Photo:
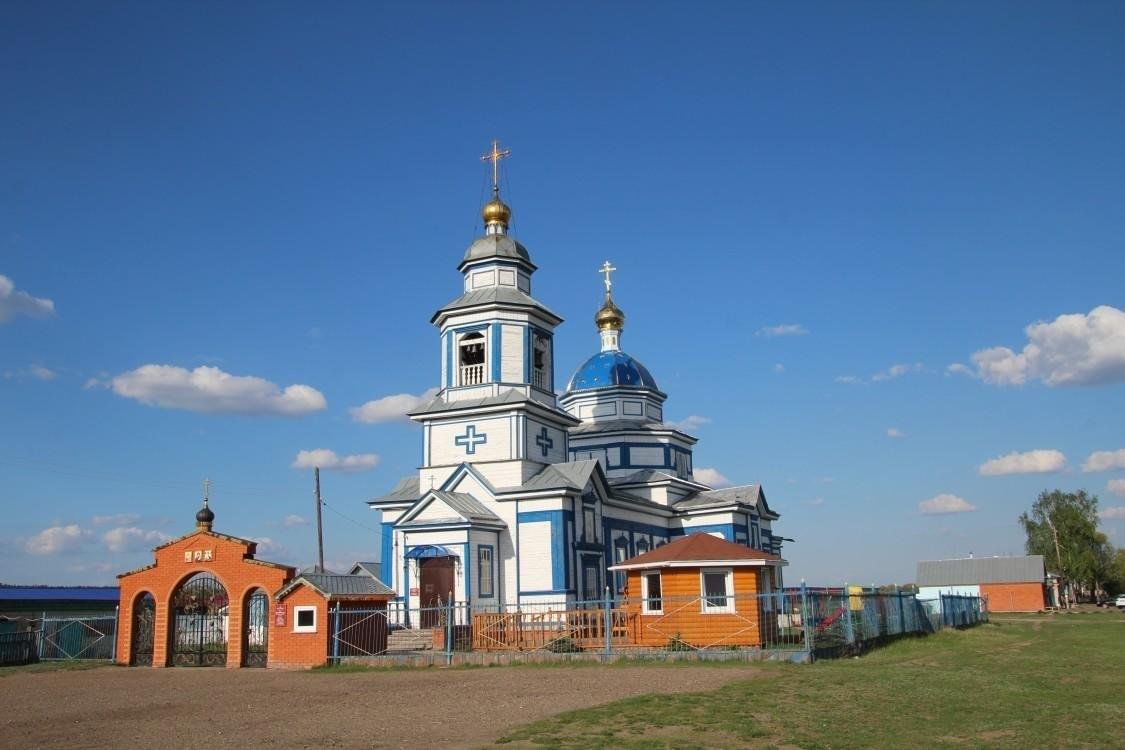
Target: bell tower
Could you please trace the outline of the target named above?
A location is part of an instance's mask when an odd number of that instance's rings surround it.
[[[526,247],[509,235],[513,211],[500,197],[500,161],[512,153],[494,141],[491,150],[481,158],[491,166],[492,196],[482,209],[483,234],[473,241],[457,267],[463,276],[463,294],[436,312],[431,321],[439,330],[442,388],[433,402],[410,416],[423,424],[425,435],[422,487],[437,486],[462,462],[474,463],[482,473],[495,475],[497,486],[517,485],[541,469],[543,465],[567,460],[567,429],[578,421],[556,406],[553,337],[561,318],[531,296],[531,277],[537,269]]]

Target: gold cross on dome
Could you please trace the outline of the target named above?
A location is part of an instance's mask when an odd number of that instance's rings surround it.
[[[492,148],[490,152],[480,157],[482,161],[492,161],[492,172],[493,192],[497,194],[499,190],[498,169],[500,160],[511,155],[511,149],[500,149],[497,139],[492,141]]]
[[[604,274],[605,278],[604,282],[606,287],[606,293],[609,294],[611,290],[612,284],[610,274],[618,269],[612,266],[608,260],[607,260],[599,270],[598,272]]]

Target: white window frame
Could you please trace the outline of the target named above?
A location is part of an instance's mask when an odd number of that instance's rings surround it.
[[[735,604],[733,586],[733,568],[701,568],[700,573],[700,590],[701,612],[705,614],[729,614],[735,612]],[[705,581],[708,574],[724,574],[725,601],[723,605],[716,606],[709,603],[705,586]]]
[[[662,574],[658,569],[657,571],[641,571],[641,580],[642,614],[651,615],[659,615],[663,614],[663,598],[664,600]],[[652,608],[652,604],[649,591],[649,577],[654,575],[658,577],[660,589],[660,609]]]
[[[491,347],[490,334],[487,327],[463,332],[456,335],[455,347],[454,351],[456,372],[455,382],[457,387],[464,387],[484,384],[490,382],[490,361]],[[478,365],[462,365],[462,347],[471,336],[475,342],[478,333],[483,347],[483,361]],[[464,367],[477,367],[482,367],[480,383],[464,383]]]
[[[317,633],[318,607],[314,605],[298,605],[293,607],[293,633]],[[313,614],[313,622],[311,626],[303,626],[299,624],[299,614],[310,610]]]

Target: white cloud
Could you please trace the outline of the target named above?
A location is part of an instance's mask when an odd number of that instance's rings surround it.
[[[975,372],[969,367],[962,363],[953,363],[947,366],[946,371],[946,375],[963,375],[974,378],[977,377]]]
[[[14,283],[8,276],[0,275],[0,324],[7,323],[19,315],[39,318],[51,316],[55,311],[54,302],[48,299],[34,297],[23,291],[15,289]]]
[[[810,332],[801,324],[781,324],[779,325],[760,328],[755,334],[757,336],[771,337],[801,335],[806,335]]]
[[[1040,380],[1050,386],[1096,385],[1125,381],[1125,311],[1105,305],[1094,308],[1087,314],[1078,313],[1060,315],[1052,322],[1037,322],[1025,327],[1028,342],[1020,353],[1002,346],[980,350],[972,355],[979,377],[987,383],[1001,386],[1022,385],[1030,380]]]
[[[1083,464],[1082,468],[1083,472],[1093,472],[1106,471],[1120,469],[1125,469],[1125,448],[1114,451],[1098,451],[1091,453]]]
[[[327,406],[326,399],[318,390],[306,385],[289,385],[283,390],[273,383],[255,376],[234,376],[214,367],[202,366],[191,370],[169,365],[148,364],[112,378],[111,387],[116,394],[148,405],[214,414],[266,415],[297,416],[324,410]]]
[[[31,554],[38,555],[49,555],[74,551],[80,548],[90,536],[91,532],[82,528],[77,524],[70,524],[65,526],[55,526],[44,529],[34,536],[25,541],[25,550]]]
[[[285,526],[297,526],[306,525],[310,522],[302,516],[295,514],[290,514],[285,517],[283,522]]]
[[[823,505],[825,501],[823,497],[815,497],[807,501],[807,504],[811,506],[819,506]]]
[[[855,385],[880,382],[896,379],[910,373],[922,371],[924,367],[922,363],[896,363],[885,370],[872,374],[868,380],[854,375],[844,375],[835,377],[834,382]]]
[[[118,513],[120,514],[102,515],[93,515],[92,522],[94,526],[105,526],[113,524],[121,526],[129,526],[134,524],[140,520],[140,515],[131,513]]]
[[[773,367],[773,372],[780,374],[784,373],[786,370],[785,366],[781,363],[776,363]]]
[[[920,363],[898,363],[883,371],[873,374],[870,379],[874,382],[879,382],[889,380],[896,379],[908,373],[921,371],[924,366]]]
[[[267,559],[270,557],[275,557],[290,558],[291,556],[288,549],[281,544],[268,537],[251,537],[250,540],[257,543],[255,555],[257,559]]]
[[[154,530],[148,531],[135,527],[119,527],[106,531],[102,536],[102,541],[111,552],[123,552],[144,547],[149,547],[169,541],[172,537],[162,532]]]
[[[8,370],[4,372],[4,379],[19,379],[32,378],[44,381],[54,380],[57,376],[56,372],[44,366],[38,364],[34,364],[28,367],[15,370]]]
[[[371,470],[379,464],[380,457],[375,453],[340,456],[333,451],[328,449],[316,449],[312,450],[300,450],[292,464],[292,468],[303,469],[319,468],[327,471],[332,470],[355,472]]]
[[[439,389],[431,388],[418,395],[406,394],[396,394],[369,401],[360,406],[349,409],[352,419],[357,422],[373,424],[400,421],[408,421],[407,413],[426,404],[435,397]]]
[[[693,432],[703,425],[711,423],[712,419],[708,417],[697,415],[690,415],[681,420],[665,423],[669,426],[682,431],[689,432]]]
[[[1121,496],[1125,496],[1125,479],[1111,479],[1107,484],[1107,491],[1113,494]]]
[[[896,439],[903,438],[907,435],[903,431],[895,427],[891,427],[886,430],[887,437]]]
[[[1017,474],[1055,473],[1063,470],[1066,466],[1066,457],[1062,452],[1054,449],[1038,449],[1025,452],[1014,452],[987,461],[978,467],[979,474],[983,476],[995,476]]]
[[[717,469],[709,467],[695,467],[693,471],[693,475],[696,481],[716,489],[731,486],[732,482],[722,474]]]
[[[918,503],[919,511],[923,514],[944,514],[970,512],[975,511],[976,507],[972,505],[962,498],[951,494],[941,494]]]
[[[1104,509],[1098,513],[1099,518],[1106,520],[1120,520],[1125,519],[1125,506],[1113,506]]]

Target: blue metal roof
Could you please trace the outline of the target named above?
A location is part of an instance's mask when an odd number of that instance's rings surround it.
[[[0,586],[0,601],[26,600],[45,601],[71,600],[76,601],[118,601],[120,597],[119,587],[77,587],[55,586]]]
[[[626,353],[619,351],[603,351],[592,356],[574,372],[567,386],[567,392],[610,387],[632,387],[658,389],[656,382],[647,369],[638,361]]]
[[[437,557],[456,556],[448,548],[438,545],[422,545],[413,548],[406,553],[405,557],[408,559],[420,559]]]

